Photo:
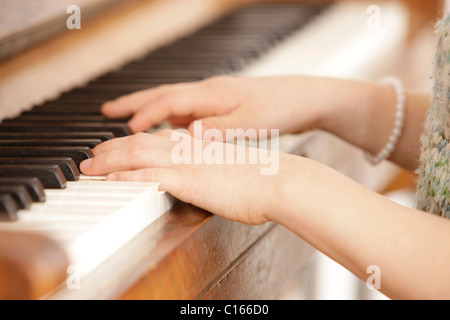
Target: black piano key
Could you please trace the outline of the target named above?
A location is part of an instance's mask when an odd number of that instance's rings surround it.
[[[187,53],[177,49],[176,50],[162,49],[159,51],[155,52],[151,55],[151,59],[159,61],[159,60],[166,61],[170,59],[172,61],[181,59],[192,60],[208,59],[227,60],[241,59],[247,62],[252,60],[258,55],[256,50],[245,52],[237,52],[233,50],[226,51],[208,52],[203,51],[187,52]]]
[[[0,132],[0,139],[9,140],[7,139],[15,140],[22,139],[26,140],[31,139],[47,140],[52,139],[88,139],[101,140],[102,142],[110,140],[116,137],[114,135],[112,132],[38,132]]]
[[[15,164],[25,164],[36,165],[43,164],[58,165],[65,176],[66,180],[71,181],[75,181],[79,180],[80,174],[79,170],[75,163],[71,158],[65,157],[24,157],[6,158],[0,153],[0,165]]]
[[[206,32],[201,31],[189,37],[189,39],[196,41],[202,41],[206,43],[217,41],[218,39],[222,39],[228,41],[234,41],[232,40],[241,41],[250,41],[258,43],[262,43],[266,46],[272,46],[279,42],[280,38],[275,33],[269,32],[265,33],[261,33],[260,30],[250,30],[247,32],[240,34],[232,34],[222,30],[218,29],[214,30],[214,34]]]
[[[73,107],[69,110],[61,107],[62,103],[54,101],[52,105],[47,105],[37,106],[30,110],[24,112],[21,114],[58,114],[63,113],[77,115],[87,114],[94,115],[102,115],[100,110],[101,106],[96,103],[96,104],[92,106],[88,105],[81,105],[79,104],[70,106]]]
[[[101,116],[101,105],[106,102],[120,97],[131,92],[124,90],[110,91],[99,90],[95,91],[83,92],[83,90],[72,91],[65,96],[64,99],[60,99],[53,101],[49,101],[44,104],[37,106],[31,110],[23,112],[22,115],[59,114],[74,115],[78,116],[85,115]],[[149,85],[148,89],[158,86],[156,85]],[[79,110],[78,106],[83,106],[85,110]]]
[[[226,62],[229,69],[235,71],[241,70],[245,66],[246,66],[248,61],[252,61],[247,57],[242,56],[235,54],[226,58],[222,57],[210,57],[206,55],[193,56],[193,55],[183,57],[177,56],[153,56],[150,58],[148,58],[151,63],[162,64],[176,64],[181,60],[188,64],[197,64],[203,61],[207,63],[215,63]]]
[[[29,209],[32,203],[33,203],[33,198],[32,200],[31,196],[25,186],[21,185],[0,185],[0,195],[5,194],[11,194],[16,203],[18,208],[21,209]]]
[[[118,70],[105,74],[99,77],[98,80],[102,79],[123,71],[132,73],[133,71],[140,72],[144,72],[148,70],[155,72],[162,72],[166,70],[170,72],[170,71],[175,72],[178,70],[184,70],[192,72],[192,71],[209,72],[213,74],[217,73],[229,73],[233,71],[229,63],[225,61],[199,61],[196,63],[192,63],[187,64],[180,61],[174,61],[170,63],[162,63],[156,62],[152,60],[146,59],[139,59],[141,60],[136,60]]]
[[[37,134],[32,139],[48,139],[38,135],[44,130],[53,133],[56,139],[79,139],[79,137],[59,136],[69,132],[78,133],[104,131],[112,131],[118,137],[130,134],[126,119],[106,120],[101,113],[101,105],[105,102],[136,91],[155,87],[164,84],[200,80],[211,76],[240,70],[253,60],[265,52],[276,43],[307,22],[309,18],[322,10],[325,5],[313,5],[260,5],[242,9],[222,18],[190,35],[149,53],[117,70],[103,75],[84,86],[75,88],[62,94],[58,99],[39,105],[15,119],[5,121],[0,127],[0,136],[14,132],[24,134]],[[2,138],[12,140],[17,138]]]
[[[44,202],[46,198],[45,194],[44,187],[38,178],[15,177],[11,178],[3,177],[0,180],[0,186],[5,185],[22,185],[26,187],[34,202]]]
[[[72,106],[78,109],[79,106],[83,106],[85,112],[82,111],[78,113],[75,112],[78,110],[73,110],[75,114],[82,115],[92,115],[97,116],[101,115],[100,111],[103,103],[108,100],[104,97],[116,96],[114,97],[119,97],[120,92],[116,93],[112,92],[103,93],[105,92],[100,92],[91,93],[90,96],[80,96],[76,92],[68,91],[61,96],[58,100],[48,101],[34,108],[47,107],[58,107],[56,108]],[[80,102],[82,100],[83,104],[74,105],[74,102]]]
[[[145,82],[139,83],[94,83],[91,85],[81,88],[74,92],[78,94],[94,94],[100,91],[113,92],[111,93],[117,94],[117,92],[121,92],[122,94],[126,94],[148,89],[155,86],[172,83],[185,82],[192,82],[200,79],[189,79],[191,80],[182,81],[170,82],[162,80],[155,81],[153,82],[149,80]]]
[[[67,181],[64,176],[64,175],[59,166],[55,165],[24,165],[19,164],[15,165],[0,165],[0,177],[37,177],[41,182],[45,188],[62,189],[66,187]]]
[[[259,55],[265,52],[269,49],[269,44],[265,41],[261,41],[261,39],[253,39],[249,38],[240,40],[241,39],[226,39],[222,38],[213,40],[211,39],[206,40],[187,38],[189,39],[180,40],[175,47],[178,50],[184,50],[184,52],[190,51],[191,52],[197,52],[205,50],[208,50],[208,52],[232,52],[245,53],[250,52],[256,55]]]
[[[145,90],[161,85],[168,84],[172,84],[189,82],[193,82],[194,80],[184,81],[178,81],[170,83],[159,79],[158,78],[156,82],[151,79],[152,75],[145,72],[128,77],[126,74],[119,74],[114,77],[106,78],[101,80],[95,81],[89,86],[89,90],[99,90],[97,91],[91,91],[81,90],[93,96],[96,95],[100,98],[104,98],[108,96],[108,92],[102,93],[107,90],[113,90],[110,92],[114,93],[119,90],[124,90],[130,91],[136,89],[135,91]],[[73,101],[75,97],[71,96],[67,96],[63,101]],[[202,80],[206,79],[206,77],[198,77],[195,81]],[[82,97],[77,96],[81,93],[79,91],[76,95],[76,99],[80,98]],[[86,94],[85,99],[90,98]]]
[[[0,146],[84,146],[92,149],[99,145],[102,141],[98,139],[42,139],[44,140],[38,139],[0,139]]]
[[[2,194],[4,195],[0,195],[0,221],[12,221],[17,220],[17,214],[18,208],[16,203],[11,194]]]
[[[72,115],[62,114],[56,115],[58,114],[24,114],[12,119],[6,119],[1,123],[5,123],[13,121],[28,122],[44,121],[49,122],[57,121],[66,122],[104,122],[102,121],[109,122],[120,122],[125,123],[129,121],[129,119],[109,119],[101,115],[80,115],[76,114]]]
[[[91,150],[87,147],[60,147],[58,146],[50,147],[3,147],[0,146],[0,153],[1,157],[20,157],[18,158],[25,157],[67,157],[72,159],[78,167],[81,162],[94,156]]]
[[[194,79],[202,79],[210,77],[213,75],[217,74],[220,70],[210,71],[201,71],[193,69],[187,70],[177,70],[157,69],[149,67],[151,68],[141,68],[134,70],[124,69],[116,71],[100,78],[90,83],[100,82],[103,83],[108,83],[113,80],[119,83],[122,81],[127,81],[130,79],[142,81],[146,80],[150,77],[159,79],[163,78],[174,77],[180,77]]]
[[[117,137],[123,137],[131,134],[127,124],[108,122],[94,122],[90,123],[76,122],[71,123],[65,122],[57,123],[59,122],[8,122],[0,125],[0,132],[66,132],[70,131],[77,132],[94,132],[99,131],[103,132],[108,131],[113,133]]]

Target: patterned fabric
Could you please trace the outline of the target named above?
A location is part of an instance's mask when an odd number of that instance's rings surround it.
[[[420,164],[417,172],[419,177],[416,200],[418,209],[450,218],[450,167],[449,163],[450,155],[450,147],[449,143],[450,133],[450,40],[449,34],[450,14],[436,25],[436,31],[438,38],[438,44],[435,57],[433,77],[434,77],[434,83],[431,104],[424,127],[424,133],[421,140],[422,146]]]

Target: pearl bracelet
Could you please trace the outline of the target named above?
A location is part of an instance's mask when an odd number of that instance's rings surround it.
[[[383,150],[379,152],[376,156],[373,156],[367,152],[365,153],[366,157],[371,163],[375,165],[388,158],[394,150],[401,134],[403,129],[405,116],[405,108],[406,98],[404,90],[403,85],[400,79],[392,77],[386,77],[381,80],[381,83],[385,83],[390,84],[394,87],[397,95],[397,101],[395,117],[394,128]]]

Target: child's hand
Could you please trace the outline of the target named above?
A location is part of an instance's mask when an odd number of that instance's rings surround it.
[[[135,133],[144,131],[169,119],[175,125],[187,125],[194,120],[201,119],[205,129],[216,128],[224,133],[226,129],[279,129],[281,134],[291,132],[302,132],[317,127],[325,108],[329,102],[324,96],[323,89],[326,85],[326,79],[298,77],[294,76],[255,78],[245,78],[222,76],[198,82],[167,85],[134,93],[103,104],[102,111],[105,116],[111,118],[132,117],[129,123],[130,129]],[[188,129],[193,134],[192,124]]]
[[[180,142],[172,141],[173,130],[164,130],[154,134],[139,133],[132,136],[110,140],[101,144],[93,150],[95,157],[80,164],[82,172],[87,175],[109,175],[108,180],[147,181],[160,182],[160,189],[167,191],[180,200],[195,205],[211,212],[232,220],[250,224],[261,224],[271,219],[270,214],[277,212],[276,207],[280,200],[277,195],[279,191],[280,171],[292,174],[292,170],[299,170],[306,159],[274,152],[270,152],[271,161],[279,161],[273,175],[263,175],[261,169],[268,166],[267,162],[253,164],[247,159],[244,164],[225,164],[226,152],[225,148],[234,148],[234,157],[240,152],[245,152],[249,155],[250,149],[246,147],[207,141],[201,141],[185,134],[183,136],[192,148],[192,160],[198,151],[194,146],[194,141],[205,148],[214,144],[218,148],[224,149],[224,164],[205,164],[205,155],[201,164],[176,164],[173,159],[174,147]]]

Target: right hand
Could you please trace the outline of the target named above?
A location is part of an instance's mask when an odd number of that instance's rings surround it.
[[[322,115],[327,107],[328,100],[323,98],[323,89],[326,84],[327,79],[293,76],[251,78],[224,76],[220,76],[197,82],[165,85],[133,93],[106,103],[102,106],[102,111],[105,116],[111,118],[132,117],[128,124],[133,133],[142,132],[167,120],[171,121],[175,125],[189,125],[188,129],[193,136],[193,120],[201,120],[204,130],[212,128],[219,129],[224,135],[226,129],[280,129],[280,134],[287,133],[298,133],[317,128]]]

